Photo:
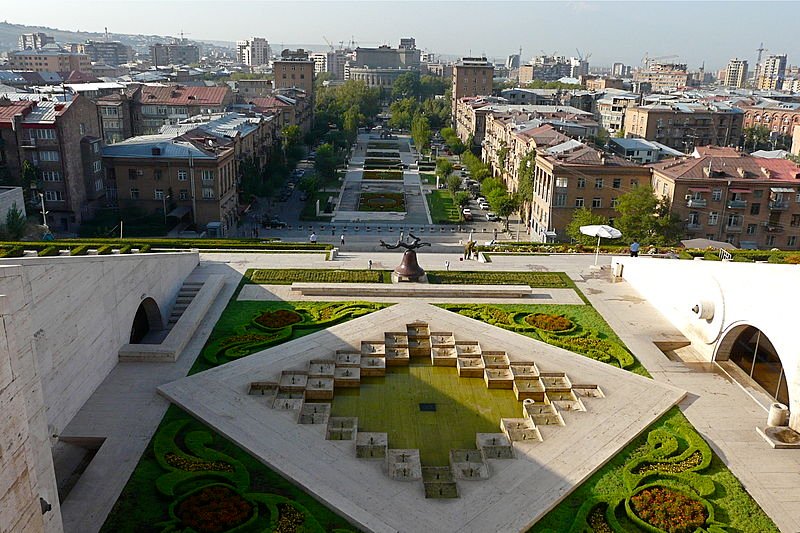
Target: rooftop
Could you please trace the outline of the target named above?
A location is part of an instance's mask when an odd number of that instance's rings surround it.
[[[226,86],[208,87],[187,87],[182,85],[166,86],[154,86],[146,85],[141,88],[137,98],[143,105],[154,105],[163,104],[172,105],[221,106],[230,92],[230,88]]]

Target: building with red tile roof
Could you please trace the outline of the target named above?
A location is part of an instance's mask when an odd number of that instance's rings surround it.
[[[133,131],[135,135],[156,134],[163,125],[176,124],[181,120],[200,114],[221,113],[234,101],[233,93],[228,86],[201,87],[177,85],[165,86],[158,86],[142,85],[134,94],[133,116],[134,120]]]

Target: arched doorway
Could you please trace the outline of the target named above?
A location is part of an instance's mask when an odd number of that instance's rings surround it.
[[[787,405],[789,404],[789,398],[786,377],[779,357],[775,348],[767,336],[758,328],[748,325],[741,325],[732,329],[721,342],[716,359],[721,360],[727,359],[736,364],[761,387],[778,401]]]
[[[140,304],[135,314],[131,330],[130,341],[131,344],[140,344],[151,331],[159,331],[163,329],[163,324],[160,311],[156,302],[153,298],[147,296]]]

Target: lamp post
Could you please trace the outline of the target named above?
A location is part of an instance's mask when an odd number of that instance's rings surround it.
[[[39,195],[41,203],[41,208],[43,220],[43,224],[46,233],[49,233],[49,228],[47,224],[46,218],[47,212],[45,209],[45,203],[44,194],[40,192]]]
[[[164,217],[164,221],[165,227],[167,224],[166,201],[171,198],[171,195],[166,195],[162,194],[162,201]]]

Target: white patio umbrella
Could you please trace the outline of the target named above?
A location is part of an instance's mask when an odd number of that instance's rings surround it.
[[[595,266],[597,266],[599,254],[600,238],[616,239],[622,237],[622,233],[617,229],[607,225],[588,225],[579,227],[581,233],[588,236],[597,237],[597,241],[595,261]]]

